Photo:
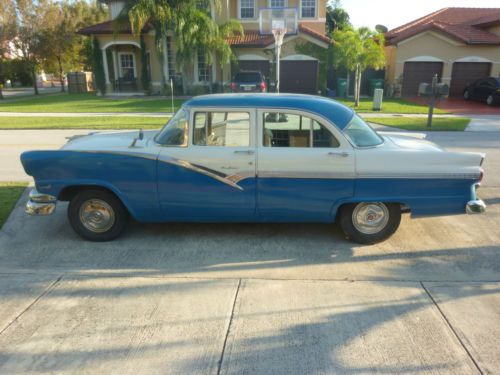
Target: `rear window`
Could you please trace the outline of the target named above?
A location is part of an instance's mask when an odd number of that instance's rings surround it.
[[[257,72],[253,73],[237,73],[235,76],[234,80],[235,82],[246,83],[250,83],[259,82],[263,79],[261,79],[261,74]]]

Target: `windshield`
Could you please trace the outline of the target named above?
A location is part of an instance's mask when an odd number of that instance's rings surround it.
[[[235,82],[244,83],[251,83],[260,82],[261,78],[260,73],[237,73],[235,76],[234,80]]]
[[[160,144],[168,146],[187,146],[188,114],[184,109],[180,109],[167,123],[155,137],[155,141]]]
[[[375,130],[362,119],[358,116],[354,115],[351,121],[343,131],[344,133],[355,146],[360,147],[371,147],[379,145],[383,143],[383,139],[377,134]]]

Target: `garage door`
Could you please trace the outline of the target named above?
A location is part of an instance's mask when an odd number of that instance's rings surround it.
[[[281,61],[280,84],[280,92],[296,93],[317,94],[317,89],[318,65],[318,61],[287,61]]]
[[[491,67],[491,63],[463,62],[457,62],[453,64],[451,81],[450,86],[450,96],[462,96],[464,90],[467,85],[479,79],[487,77],[490,75]]]
[[[270,65],[268,60],[240,60],[237,65],[233,65],[232,70],[232,77],[239,71],[259,71],[267,78],[269,77],[270,69]]]
[[[441,80],[442,75],[443,63],[439,62],[406,62],[404,66],[403,79],[402,95],[408,97],[413,97],[418,96],[418,88],[420,83],[431,83],[434,76],[436,73]]]

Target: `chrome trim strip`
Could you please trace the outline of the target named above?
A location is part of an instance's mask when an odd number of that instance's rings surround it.
[[[32,189],[29,194],[29,197],[31,201],[39,203],[52,203],[57,201],[57,197],[51,195],[40,193],[35,189]]]
[[[481,175],[477,173],[443,173],[439,172],[433,173],[421,173],[396,173],[392,174],[362,173],[357,173],[356,178],[382,179],[427,179],[425,178],[434,179],[439,179],[437,178],[446,179],[478,179]]]
[[[258,178],[288,178],[305,179],[309,178],[322,179],[355,179],[354,173],[344,172],[346,173],[335,173],[313,172],[291,171],[283,171],[285,172],[274,171],[270,172],[266,171],[258,172]]]

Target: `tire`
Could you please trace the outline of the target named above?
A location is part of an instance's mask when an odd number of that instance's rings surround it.
[[[468,90],[465,90],[463,94],[464,101],[465,100],[470,100],[470,94]]]
[[[486,100],[487,105],[492,106],[493,106],[495,101],[493,96],[491,95],[489,95]]]
[[[392,203],[372,202],[361,202],[359,203],[347,204],[341,207],[339,214],[339,221],[341,228],[348,239],[361,244],[374,244],[385,240],[394,234],[400,225],[401,217],[401,208],[399,204]],[[372,220],[372,223],[362,219],[368,215],[374,215],[379,216],[379,220]]]
[[[119,236],[126,226],[129,220],[129,213],[120,200],[112,193],[107,190],[92,188],[80,191],[70,202],[68,208],[68,219],[74,231],[83,238],[90,241],[97,242],[111,241]]]

